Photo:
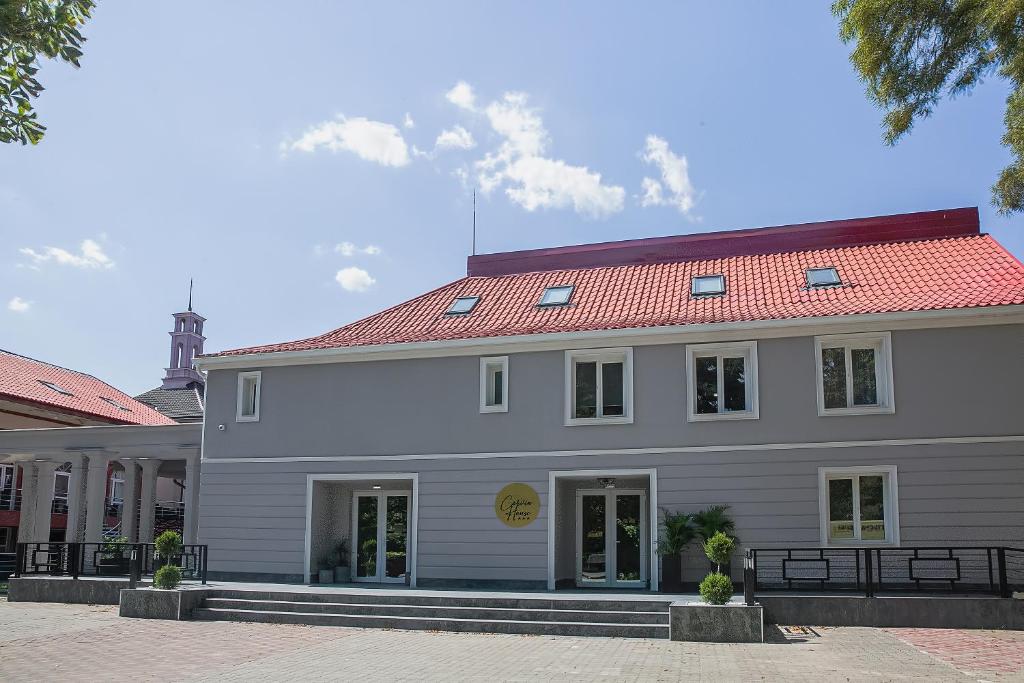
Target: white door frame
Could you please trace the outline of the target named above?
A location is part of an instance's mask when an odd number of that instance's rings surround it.
[[[386,555],[387,497],[404,497],[406,502],[406,574],[410,572],[409,559],[409,536],[411,491],[394,489],[388,490],[358,490],[352,492],[350,547],[350,558],[351,578],[353,582],[387,583],[405,583],[405,577],[386,577]],[[356,569],[357,556],[358,510],[358,498],[377,498],[377,520],[376,541],[377,545],[376,560],[376,576],[358,577]]]
[[[601,489],[577,489],[575,504],[575,539],[576,551],[575,555],[576,583],[577,587],[624,587],[633,588],[646,586],[648,559],[643,551],[648,532],[647,513],[645,509],[646,493],[643,489],[625,489],[603,488]],[[604,532],[605,552],[605,578],[604,582],[584,581],[582,573],[582,504],[584,496],[603,496],[605,500],[605,528]],[[617,581],[617,545],[618,541],[617,512],[618,496],[626,495],[640,496],[640,579]]]
[[[419,488],[418,473],[346,473],[344,474],[307,474],[305,530],[303,569],[305,583],[310,584],[310,556],[312,545],[312,505],[314,482],[321,481],[381,481],[408,480],[412,483],[409,520],[409,535],[407,544],[410,581],[410,587],[417,587],[417,571],[418,507]]]
[[[555,532],[557,503],[556,498],[556,484],[558,479],[592,479],[602,477],[648,477],[648,516],[650,530],[648,534],[649,555],[647,564],[650,592],[658,592],[659,568],[656,551],[657,527],[657,495],[658,489],[656,468],[624,469],[586,469],[555,471],[549,471],[549,481],[547,501],[547,529],[548,533],[547,564],[547,578],[548,590],[555,590],[556,580],[555,563]]]

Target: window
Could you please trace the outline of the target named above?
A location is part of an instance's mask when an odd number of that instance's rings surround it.
[[[261,397],[261,372],[257,371],[238,373],[238,388],[236,422],[259,421],[259,417]]]
[[[55,392],[68,396],[73,396],[73,393],[56,384],[52,382],[47,381],[39,380],[40,383]]]
[[[54,492],[52,504],[53,513],[62,514],[68,513],[68,505],[70,485],[70,465],[66,463],[54,472]]]
[[[123,504],[125,491],[124,486],[123,472],[112,472],[111,474],[109,487],[110,493],[110,504],[113,505]]]
[[[508,356],[500,357],[486,357],[480,359],[480,413],[508,412]]]
[[[591,424],[632,423],[632,348],[626,348],[566,352],[566,393],[565,422],[566,426]]]
[[[462,315],[469,314],[475,307],[479,300],[479,296],[462,296],[455,299],[446,312],[446,315]]]
[[[123,411],[130,412],[130,409],[117,401],[106,397],[100,397],[100,399],[113,406]]]
[[[757,368],[756,341],[738,343],[690,345],[686,349],[689,381],[688,388],[688,421],[696,421],[727,419],[758,419]]]
[[[692,278],[691,285],[691,295],[695,297],[721,295],[725,293],[725,280],[724,275],[711,275],[707,276],[697,276]]]
[[[815,338],[818,415],[851,415],[894,412],[894,399],[891,360],[891,336],[888,332],[864,335],[834,335]]]
[[[840,286],[842,283],[836,268],[832,267],[824,268],[810,268],[806,270],[806,277],[807,287],[812,288],[820,288],[825,287]]]
[[[899,544],[899,536],[896,466],[870,466],[872,467],[819,468],[819,503],[821,523],[821,541],[823,545],[872,544]]]
[[[559,306],[569,304],[574,289],[574,285],[563,285],[559,286],[548,287],[545,289],[538,306]]]

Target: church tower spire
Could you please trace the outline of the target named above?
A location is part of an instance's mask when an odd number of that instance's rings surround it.
[[[186,311],[174,314],[174,329],[170,332],[171,340],[171,350],[170,363],[162,383],[163,389],[182,389],[194,384],[204,385],[203,376],[193,366],[194,357],[203,352],[203,344],[205,340],[203,333],[204,318],[192,310],[192,283],[190,279],[188,307]]]

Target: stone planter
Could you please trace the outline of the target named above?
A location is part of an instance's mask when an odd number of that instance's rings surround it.
[[[664,593],[682,593],[681,564],[681,555],[664,555],[662,558],[662,570],[660,591]]]
[[[334,569],[318,569],[318,580],[319,584],[323,585],[332,584],[334,577]]]
[[[343,584],[351,582],[351,569],[347,566],[339,566],[334,568],[333,575],[334,583]]]
[[[733,643],[746,642],[763,642],[763,608],[759,605],[750,606],[740,603],[732,603],[724,605],[709,605],[704,603],[684,602],[675,602],[670,605],[670,639],[677,641]]]

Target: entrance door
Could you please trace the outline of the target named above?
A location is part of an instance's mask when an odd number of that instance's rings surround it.
[[[354,532],[351,553],[352,579],[358,582],[405,583],[408,570],[409,491],[374,491],[369,492],[355,492],[353,500],[352,528]]]
[[[647,583],[647,542],[646,493],[641,490],[600,489],[596,490],[577,490],[576,502],[576,584],[580,587],[645,587]]]

